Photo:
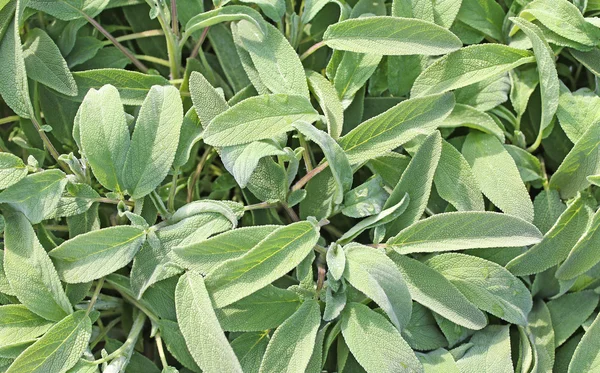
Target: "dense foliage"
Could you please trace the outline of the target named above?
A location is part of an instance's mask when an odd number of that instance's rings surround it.
[[[557,372],[600,372],[600,119],[600,0],[239,0],[0,0],[0,319],[0,373],[338,372],[519,373]]]

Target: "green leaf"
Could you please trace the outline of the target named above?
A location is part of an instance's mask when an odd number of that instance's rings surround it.
[[[85,311],[77,311],[63,319],[55,325],[41,338],[23,352],[12,364],[6,372],[9,373],[42,373],[49,372],[64,373],[76,364],[87,347],[92,331],[91,321]]]
[[[484,195],[495,205],[504,212],[521,218],[529,222],[533,221],[533,205],[515,164],[512,158],[497,139],[491,135],[471,132],[467,137],[463,146],[462,152],[465,158],[469,163]]]
[[[329,26],[323,37],[325,44],[335,50],[342,50],[360,53],[387,55],[442,55],[458,49],[462,46],[460,39],[446,29],[431,22],[417,19],[381,16],[365,17],[346,20]]]
[[[23,305],[18,305],[8,305],[0,306],[0,354],[3,349],[20,344],[24,342],[33,342],[38,337],[42,335],[51,328],[53,322],[47,320],[30,311]]]
[[[59,19],[67,21],[82,18],[81,12],[87,13],[90,17],[94,17],[104,9],[112,1],[102,0],[61,0],[57,1],[41,0],[30,0],[28,6],[49,14]]]
[[[18,157],[9,153],[2,152],[0,155],[0,190],[5,189],[16,183],[22,179],[27,175],[28,171],[23,161]]]
[[[91,88],[98,89],[106,85],[111,85],[118,89],[121,101],[124,105],[141,105],[152,87],[155,85],[168,86],[169,84],[168,80],[158,75],[149,75],[121,69],[104,68],[72,73],[78,88],[78,94],[73,99],[77,101],[82,101]]]
[[[183,366],[195,372],[201,371],[189,351],[184,338],[179,327],[178,323],[170,320],[161,319],[157,322],[161,335],[168,350]]]
[[[183,118],[183,110],[179,91],[173,86],[164,87],[154,86],[150,91],[141,108],[138,116],[125,163],[122,173],[122,179],[130,195],[135,199],[140,199],[153,191],[161,183],[168,173],[174,159],[179,139],[179,135]]]
[[[276,93],[302,96],[308,99],[309,93],[303,66],[299,58],[294,49],[282,33],[272,25],[265,23],[266,30],[258,29],[255,24],[243,20],[238,23],[238,28],[239,36],[244,47],[248,52],[262,82],[272,93]]]
[[[206,283],[216,307],[221,308],[245,297],[264,287],[293,269],[309,254],[319,238],[318,229],[312,222],[298,222],[275,230],[242,256],[225,261],[210,272],[206,279]]]
[[[403,230],[386,242],[401,254],[462,250],[477,248],[510,247],[517,247],[530,245],[538,243],[542,240],[542,235],[535,226],[521,219],[510,215],[492,212],[465,212],[437,214],[426,219],[419,221]]]
[[[437,166],[441,155],[442,147],[442,140],[439,132],[435,131],[424,140],[410,162],[407,168],[402,175],[401,179],[395,187],[383,207],[388,208],[406,194],[410,197],[408,206],[403,214],[398,218],[391,222],[386,228],[386,236],[394,235],[403,229],[418,221],[423,214],[427,205]]]
[[[519,171],[522,181],[525,183],[544,179],[543,173],[539,159],[527,151],[514,145],[507,144],[503,146],[513,159]],[[534,207],[534,213],[535,211],[535,205]],[[534,221],[535,219],[535,213],[534,215]]]
[[[409,290],[403,280],[402,275],[395,264],[382,251],[355,243],[344,246],[346,262],[343,274],[344,278],[354,287],[370,298],[382,308],[396,327],[400,331],[409,323],[412,306]]]
[[[0,68],[0,93],[5,103],[19,116],[25,118],[29,118],[33,110],[29,94],[29,90],[26,70],[20,36],[20,28],[24,9],[26,5],[21,1],[15,1],[16,9],[12,6],[3,7],[0,11],[0,16],[8,25],[4,30],[0,29],[0,37],[4,36],[0,41],[0,60],[4,62],[1,70]]]
[[[586,199],[582,197],[578,197],[560,216],[554,225],[544,236],[541,242],[532,247],[524,253],[517,257],[507,264],[506,268],[516,275],[524,275],[541,272],[559,263],[566,258],[573,247],[585,232],[592,215],[591,209],[587,205]]]
[[[402,332],[402,336],[413,349],[418,350],[430,350],[446,346],[448,343],[446,339],[438,327],[432,312],[420,304],[415,302],[414,301],[410,321],[406,328]]]
[[[23,48],[23,56],[28,77],[57,91],[68,96],[73,96],[77,95],[77,86],[73,77],[59,49],[51,38],[41,29],[35,28],[28,33],[28,38]]]
[[[231,342],[231,345],[240,362],[243,372],[258,373],[261,363],[269,342],[268,334],[264,332],[249,332],[242,334]]]
[[[558,75],[556,70],[554,53],[546,41],[542,32],[537,26],[523,19],[512,17],[509,19],[522,29],[531,41],[538,68],[542,111],[538,136],[536,142],[539,144],[542,138],[548,135],[547,130],[551,124],[559,104],[559,95],[560,89]]]
[[[341,325],[341,330],[345,341],[353,355],[363,368],[369,373],[382,372],[424,372],[423,368],[411,349],[401,336],[399,331],[380,314],[359,303],[349,303],[342,314]],[[363,338],[368,335],[368,342]]]
[[[591,326],[587,331],[579,343],[573,354],[572,360],[571,360],[568,371],[569,373],[582,372],[594,372],[599,363],[600,359],[600,355],[597,348],[595,348],[600,342],[600,316],[597,316]]]
[[[456,324],[472,329],[481,329],[487,324],[487,320],[484,314],[474,305],[453,285],[443,276],[436,271],[424,264],[414,259],[395,253],[389,253],[390,257],[398,267],[408,286],[411,296],[414,300]]]
[[[247,6],[231,5],[226,7],[200,13],[189,19],[184,28],[185,32],[182,37],[184,42],[194,32],[223,22],[245,20],[254,23],[258,29],[264,33],[266,30],[265,23],[260,14],[255,10]]]
[[[208,126],[214,117],[230,108],[225,99],[210,83],[201,73],[195,71],[191,73],[189,81],[189,88],[192,100],[198,116],[203,127]]]
[[[298,294],[291,290],[282,289],[268,284],[267,286],[242,299],[222,308],[215,309],[216,314],[223,329],[229,331],[262,331],[276,328],[292,315],[300,306],[302,302]]]
[[[554,328],[553,330],[551,315],[545,303],[541,299],[534,302],[533,307],[528,317],[528,325],[526,329],[529,338],[533,347],[534,363],[531,371],[538,371],[540,370],[547,371],[551,370],[554,364],[555,356],[555,349]]]
[[[537,71],[537,66],[528,66],[521,69],[515,69],[510,71],[511,85],[510,100],[516,112],[519,121],[527,108],[527,105],[531,96],[535,90],[539,83],[539,75]]]
[[[334,244],[328,248],[326,256],[326,260],[328,268],[328,272],[334,280],[340,280],[342,277],[345,269],[346,263],[346,257],[345,252],[340,245]]]
[[[79,109],[73,130],[75,139],[79,138],[80,149],[88,161],[97,180],[106,188],[113,191],[121,191],[124,187],[121,173],[125,164],[127,154],[130,144],[129,131],[125,115],[118,91],[114,86],[106,85],[98,90],[92,89],[86,95]]]
[[[105,276],[125,266],[131,261],[146,238],[145,232],[141,229],[133,226],[117,226],[94,231],[80,235],[63,243],[49,253],[55,264],[58,272],[62,280],[68,283],[82,283],[91,281]]]
[[[0,193],[0,202],[8,205],[13,209],[22,213],[30,220],[32,224],[36,224],[52,215],[59,202],[62,192],[67,184],[67,180],[64,173],[58,170],[49,170],[36,173],[28,176],[6,189]]]
[[[550,179],[550,187],[559,190],[560,194],[563,199],[573,198],[577,192],[586,188],[590,185],[590,181],[586,178],[590,175],[600,174],[600,124],[596,123],[595,125],[591,125],[567,155],[559,167]]]
[[[568,280],[573,279],[589,270],[600,261],[600,257],[597,248],[600,243],[600,210],[598,210],[593,217],[592,220],[583,236],[580,238],[572,249],[564,263],[559,267],[556,273],[556,277],[561,280]]]
[[[451,204],[459,211],[484,211],[484,205],[483,198],[478,184],[469,164],[459,151],[453,146],[443,139],[442,144],[441,155],[434,176],[434,182],[437,193],[445,200]]]
[[[319,130],[309,123],[303,122],[297,122],[292,125],[311,141],[319,145],[323,152],[331,170],[336,183],[336,192],[334,198],[334,204],[341,204],[343,200],[345,192],[351,188],[352,184],[352,168],[344,151],[332,137],[325,132]]]
[[[503,267],[495,263],[477,257],[455,253],[435,255],[425,263],[440,273],[461,291],[465,297],[479,308],[511,323],[522,325],[527,325],[527,317],[532,307],[532,299],[529,291],[522,282]]]
[[[426,354],[424,353],[418,353],[416,354],[420,361],[423,365],[425,372],[430,373],[460,373],[457,365],[453,357],[447,350],[441,348],[430,352]]]
[[[268,344],[264,357],[261,363],[259,372],[304,372],[308,364],[311,357],[321,319],[319,304],[314,300],[306,300],[299,309],[282,324],[277,328]]]
[[[561,200],[559,194],[556,190],[549,189],[548,191],[541,191],[536,197],[534,201],[534,208],[535,214],[533,224],[545,235],[552,227],[559,217],[566,209],[566,205]]]
[[[447,55],[437,60],[424,70],[416,80],[411,91],[411,97],[441,93],[473,84],[504,73],[526,63],[534,62],[531,52],[521,50],[498,44],[483,44],[462,48]]]
[[[234,177],[241,188],[245,188],[248,184],[254,171],[257,167],[261,159],[270,156],[280,156],[286,154],[276,142],[271,140],[254,141],[253,143],[222,147],[220,156],[224,166]]]
[[[179,168],[186,164],[192,155],[194,147],[202,137],[202,133],[203,129],[199,118],[195,109],[193,107],[188,110],[183,119],[179,136],[179,141],[173,162],[173,168]]]
[[[272,94],[248,98],[215,117],[205,129],[204,138],[207,144],[215,146],[229,146],[243,144],[274,137],[292,130],[292,123],[299,121],[306,121],[312,123],[318,119],[318,115],[308,100],[301,96],[278,94]]]
[[[406,143],[421,134],[429,134],[438,126],[439,122],[449,115],[454,106],[454,98],[452,94],[443,94],[411,99],[404,101],[383,113],[362,123],[339,140],[340,144],[346,153],[350,162],[356,164],[379,156]]]
[[[470,341],[473,345],[457,363],[458,367],[461,372],[492,372],[505,373],[514,372],[511,359],[511,347],[509,333],[509,326],[491,325],[484,329],[474,334]]]
[[[519,15],[524,18],[530,21],[536,19],[550,30],[563,37],[589,47],[597,45],[598,39],[593,31],[593,26],[587,23],[578,8],[571,3],[565,0],[535,0],[524,7]],[[514,27],[511,34],[517,31]]]
[[[591,291],[581,291],[583,292],[569,293],[547,303],[548,309],[552,319],[552,324],[555,335],[555,347],[562,345],[581,325],[592,313],[598,304],[599,296]]]
[[[600,97],[588,89],[581,89],[571,93],[569,89],[563,84],[560,85],[560,94],[558,108],[556,114],[559,120],[561,128],[573,143],[577,143],[582,137],[587,129],[596,123],[600,122]]]
[[[473,128],[485,133],[491,134],[498,138],[501,142],[505,142],[505,136],[503,131],[496,123],[489,114],[478,110],[470,106],[461,104],[456,104],[451,114],[441,123],[440,128],[455,128],[464,126],[465,127]]]
[[[306,74],[309,87],[310,90],[316,98],[325,116],[329,135],[334,139],[338,139],[342,133],[344,118],[343,107],[334,87],[327,79],[317,72],[310,70],[306,70]]]
[[[504,10],[502,8],[495,0],[462,0],[460,8],[456,18],[460,21],[478,31],[494,39],[499,40],[503,39],[502,29],[505,16]]]
[[[373,75],[382,59],[381,55],[336,51],[342,55],[342,56],[336,69],[334,77],[329,78],[333,80],[333,84],[344,109],[349,109],[355,97],[361,97],[364,93],[363,87],[369,78]],[[345,114],[345,120],[348,121],[350,112]],[[359,100],[356,105],[362,106]]]
[[[278,227],[271,225],[247,227],[232,230],[193,244],[184,246],[177,246],[173,248],[177,263],[188,269],[203,273],[208,273],[225,261],[242,256],[255,246]]]
[[[193,272],[188,272],[179,279],[175,293],[177,320],[188,347],[189,351],[200,368],[205,372],[242,372],[241,366],[221,328],[215,314],[202,276]]]

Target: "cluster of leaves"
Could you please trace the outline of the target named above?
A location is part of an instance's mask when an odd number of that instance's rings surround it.
[[[0,371],[9,373],[340,372],[565,372],[600,372],[600,209],[600,19],[599,0],[302,0],[213,0],[0,0],[0,243]]]

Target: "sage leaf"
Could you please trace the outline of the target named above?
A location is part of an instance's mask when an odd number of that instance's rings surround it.
[[[555,336],[555,347],[562,345],[581,325],[592,313],[598,303],[599,296],[590,291],[584,291],[580,292],[570,293],[551,301],[547,303],[548,309],[550,313]]]
[[[399,331],[395,328],[381,315],[364,305],[357,303],[349,303],[342,314],[341,329],[344,339],[353,355],[363,368],[368,372],[424,372],[423,367],[408,345],[401,336]],[[364,335],[370,335],[369,341],[365,344]]]
[[[329,26],[323,37],[324,42],[333,49],[362,53],[388,55],[441,55],[451,52],[460,48],[462,44],[456,36],[446,29],[431,22],[416,19],[381,16],[374,17],[364,17],[346,20]]]
[[[207,288],[211,294],[215,306],[221,308],[243,298],[264,287],[276,279],[281,277],[296,266],[310,253],[318,238],[318,229],[310,222],[298,222],[275,230],[242,256],[224,262],[212,270],[206,277]]]
[[[122,178],[130,195],[135,199],[139,199],[151,193],[162,181],[168,173],[174,159],[179,139],[179,134],[183,118],[183,110],[179,93],[176,88],[153,86],[143,103],[138,116],[125,163],[122,173]]]
[[[188,272],[179,279],[175,293],[177,320],[189,351],[200,368],[205,372],[220,372],[224,369],[228,372],[242,372],[241,366],[221,328],[215,314],[202,276],[193,272]]]
[[[511,359],[511,347],[509,335],[509,327],[500,325],[491,325],[475,334],[471,339],[472,346],[457,363],[458,367],[461,372],[473,372],[482,370],[493,372],[514,372]]]
[[[332,83],[320,74],[314,71],[306,70],[307,81],[310,90],[316,98],[325,116],[329,135],[334,139],[338,139],[342,133],[344,120],[344,114],[341,102]]]
[[[53,322],[47,320],[30,311],[23,305],[18,305],[8,305],[0,306],[0,351],[25,342],[31,342],[48,331],[52,327]]]
[[[421,252],[435,252],[461,250],[477,248],[508,247],[517,247],[535,244],[542,241],[542,235],[534,225],[517,217],[506,214],[491,212],[468,212],[464,211],[438,214],[417,222],[406,228],[386,242],[400,254],[407,254]]]
[[[321,318],[319,306],[317,302],[313,300],[308,300],[303,303],[301,307],[281,325],[277,328],[268,344],[266,351],[260,366],[259,372],[274,372],[279,371],[300,372],[304,372],[309,363],[313,350]]]
[[[50,372],[64,373],[76,364],[86,348],[92,333],[92,328],[91,321],[85,311],[77,311],[63,319],[55,325],[41,338],[19,355],[7,370],[8,373],[29,372],[35,373]]]
[[[370,298],[382,308],[396,327],[400,331],[409,323],[412,305],[409,291],[404,282],[401,273],[390,259],[383,252],[358,244],[354,243],[344,246],[346,261],[343,276],[350,284]]]
[[[561,127],[572,142],[577,143],[582,137],[587,129],[591,126],[600,121],[600,97],[587,89],[583,89],[572,92],[563,84],[560,84],[560,91],[559,102],[556,114]]]
[[[55,263],[58,272],[62,280],[68,283],[85,283],[103,277],[127,265],[133,258],[145,239],[145,233],[142,229],[132,226],[122,226],[101,229],[80,235],[65,242],[48,253]]]
[[[533,62],[533,58],[531,52],[497,44],[485,44],[466,47],[453,52],[437,60],[421,73],[415,82],[411,90],[411,97],[415,97],[436,94],[467,86],[504,73],[526,63]]]
[[[588,329],[575,350],[571,361],[569,365],[568,373],[573,373],[579,371],[592,371],[593,367],[596,366],[600,357],[595,349],[590,347],[599,344],[599,322],[600,316],[597,316],[589,329]]]
[[[301,96],[278,94],[252,97],[243,101],[217,116],[209,123],[204,132],[204,139],[207,144],[215,146],[229,146],[243,144],[274,137],[292,130],[292,123],[299,121],[305,121],[312,123],[318,119],[318,115],[308,100]]]
[[[491,135],[479,133],[470,133],[467,137],[463,146],[462,152],[465,158],[469,163],[484,195],[504,212],[521,218],[529,222],[533,221],[533,206],[516,166],[513,160],[498,140]]]
[[[595,213],[589,226],[584,234],[577,242],[570,252],[567,258],[558,269],[556,273],[556,277],[561,280],[569,280],[584,273],[590,269],[600,261],[600,258],[597,253],[593,248],[597,246],[600,241],[600,210]]]
[[[25,166],[25,165],[21,159],[9,153],[0,153],[0,190],[5,189],[16,183],[22,179],[27,175],[28,171]]]
[[[262,332],[249,332],[243,334],[236,338],[230,343],[237,357],[244,372],[258,372],[269,341],[269,338],[267,334]]]

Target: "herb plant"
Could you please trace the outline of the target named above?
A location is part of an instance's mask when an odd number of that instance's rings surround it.
[[[341,372],[397,373],[600,372],[600,108],[600,0],[212,0],[0,0],[0,373]]]

